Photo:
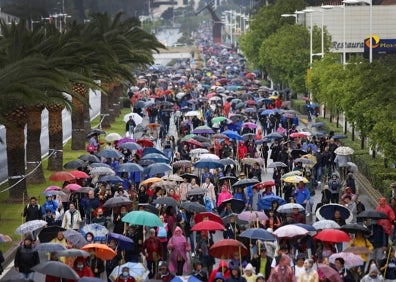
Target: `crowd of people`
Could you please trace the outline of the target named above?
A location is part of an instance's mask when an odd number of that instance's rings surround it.
[[[101,149],[98,132],[90,136],[85,161],[76,169],[90,176],[64,181],[62,188],[46,191],[46,202],[39,206],[34,196],[22,212],[27,222],[41,219],[47,221],[47,227],[26,235],[17,253],[13,264],[25,279],[34,279],[34,267],[40,260],[36,247],[41,244],[40,235],[47,228],[59,228],[49,241],[73,249],[94,242],[107,245],[117,254],[109,260],[98,258],[94,248],[85,256],[61,256],[52,251],[49,259],[64,262],[75,270],[80,277],[95,277],[111,281],[135,281],[143,277],[134,277],[128,266],[123,266],[115,277],[111,275],[116,267],[128,263],[141,263],[149,271],[146,278],[170,282],[177,276],[189,275],[203,282],[350,281],[396,281],[396,261],[393,248],[388,245],[395,238],[394,227],[396,204],[394,199],[388,204],[383,197],[379,201],[376,217],[370,215],[359,217],[366,207],[359,200],[359,191],[350,162],[350,154],[337,154],[337,148],[342,147],[341,140],[331,133],[300,131],[297,113],[287,108],[287,92],[279,93],[260,85],[258,74],[247,70],[243,56],[234,50],[220,46],[202,46],[201,50],[206,62],[205,70],[192,70],[188,64],[177,71],[153,72],[138,75],[136,84],[128,93],[133,111],[150,123],[140,125],[131,117],[125,124],[126,137],[107,144]],[[259,228],[275,235],[277,230],[289,225],[312,226],[303,236],[279,237],[271,241],[256,239],[242,241],[240,234],[251,228]],[[352,239],[348,242],[315,239],[315,234],[327,228],[314,228],[315,220],[332,220],[340,228],[354,224],[354,229],[345,230]],[[249,251],[244,257],[236,251],[232,257],[213,257],[210,248],[221,239],[241,240]],[[158,216],[163,226],[145,226],[126,223],[123,219],[127,214],[136,210],[150,212]],[[224,231],[193,231],[193,226],[213,216],[219,218],[224,226]],[[84,227],[94,224],[100,225],[113,235],[99,236],[93,232],[84,232]],[[361,263],[352,265],[343,255],[348,246],[355,250],[351,254],[361,258]],[[71,230],[84,234],[84,244],[80,246],[65,234]],[[124,172],[117,169],[128,162],[141,166],[143,171]],[[100,157],[102,150],[118,150],[119,157]],[[170,169],[151,172],[151,167],[161,163],[168,164]],[[239,217],[244,210],[258,216],[246,221]],[[126,202],[107,206],[114,198],[125,198]],[[319,213],[325,206],[334,206],[330,214]],[[132,149],[121,145],[125,143],[134,143],[140,145]],[[47,275],[46,281],[63,281],[59,278]],[[291,204],[290,209],[281,210],[285,204]],[[200,213],[211,214],[197,220]],[[128,241],[127,247],[121,246],[120,241]],[[114,171],[107,179],[107,169]],[[71,185],[80,185],[78,189],[71,189]],[[173,199],[165,204],[164,197]],[[97,168],[105,168],[102,175]]]

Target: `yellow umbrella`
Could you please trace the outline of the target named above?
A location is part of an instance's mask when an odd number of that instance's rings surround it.
[[[141,182],[140,185],[146,185],[155,183],[163,181],[163,179],[157,177],[153,177],[148,179],[147,179]]]
[[[314,157],[312,154],[309,154],[301,156],[301,158],[305,158],[310,160],[314,162],[315,165],[317,163],[317,159],[315,155]]]
[[[307,183],[310,181],[304,177],[297,175],[293,175],[288,177],[282,180],[285,182],[292,183],[299,183],[301,181],[305,182],[303,183]]]
[[[268,97],[271,99],[275,99],[274,100],[278,99],[278,96],[274,95]]]

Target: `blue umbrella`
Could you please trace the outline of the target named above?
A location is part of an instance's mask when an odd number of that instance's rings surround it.
[[[277,201],[279,205],[282,205],[286,203],[286,201],[282,198],[278,196],[272,195],[270,196],[266,196],[260,199],[258,203],[258,206],[259,210],[270,210],[272,207],[272,203],[273,201]]]
[[[104,167],[111,168],[111,166],[105,163],[97,162],[99,163],[92,163],[88,165],[92,168],[99,167]]]
[[[226,130],[220,133],[224,134],[230,138],[239,140],[243,140],[242,136],[241,136],[235,131],[230,130]]]
[[[110,158],[122,158],[125,156],[122,153],[114,149],[105,149],[97,153],[98,158],[99,157]]]
[[[170,161],[167,157],[161,154],[155,153],[151,153],[144,155],[141,159],[142,161],[146,160],[150,160],[159,163],[169,163]]]
[[[106,176],[104,176],[98,179],[98,182],[108,182],[114,184],[120,183],[121,182],[122,184],[123,180],[123,179],[118,176],[114,176],[108,175]]]
[[[130,238],[120,234],[114,233],[112,233],[112,232],[108,234],[108,241],[112,240],[110,239],[115,239],[117,242],[117,249],[124,250],[132,250],[134,241]]]
[[[269,232],[264,229],[260,228],[249,228],[242,232],[239,236],[242,237],[259,240],[266,241],[275,241],[276,239],[273,234]]]
[[[262,110],[261,115],[268,115],[275,114],[275,111],[270,109],[268,109],[263,111]]]
[[[143,171],[143,167],[138,164],[134,163],[122,163],[124,164],[120,164],[115,171],[118,172],[141,172]]]
[[[154,163],[149,165],[144,169],[143,173],[150,176],[164,173],[168,171],[172,170],[172,166],[168,165],[170,164],[162,163]]]
[[[310,144],[305,144],[302,146],[302,150],[306,152],[308,148],[311,148],[312,153],[313,152],[317,152],[318,150],[318,149],[317,145],[316,145],[312,143],[308,143]]]
[[[148,154],[151,153],[156,153],[161,154],[165,156],[166,156],[165,153],[164,153],[161,151],[153,147],[147,147],[143,149],[143,156]]]
[[[118,146],[119,148],[123,149],[134,150],[138,150],[143,148],[142,146],[136,143],[132,142],[125,142],[127,143],[123,143]]]
[[[146,104],[146,102],[141,100],[140,100],[136,102],[134,106],[136,108],[143,108],[147,107]]]
[[[92,233],[95,241],[102,241],[106,240],[109,230],[104,226],[99,224],[93,223],[91,224],[87,224],[82,227],[81,232],[84,237],[87,233]]]
[[[224,168],[224,167],[223,163],[219,160],[207,158],[203,158],[195,163],[194,166],[198,168],[202,168],[202,169],[207,167],[208,168],[212,169],[213,168]]]

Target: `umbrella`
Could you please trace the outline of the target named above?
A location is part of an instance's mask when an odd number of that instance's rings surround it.
[[[305,211],[305,209],[302,205],[295,203],[287,203],[283,205],[282,205],[277,208],[277,212],[282,213],[289,213],[293,212],[294,209],[298,209],[299,212]]]
[[[341,230],[348,233],[354,233],[361,232],[366,234],[370,233],[370,230],[365,226],[361,224],[357,223],[348,223],[350,224],[346,224],[342,226],[341,227],[340,231]]]
[[[303,132],[294,132],[296,133],[291,133],[289,136],[293,138],[303,138],[307,137],[307,134]]]
[[[212,136],[213,138],[222,139],[226,139],[230,138],[226,135],[222,133],[217,133]]]
[[[347,267],[351,267],[363,265],[364,263],[363,259],[360,256],[350,252],[341,252],[333,254],[329,257],[329,262],[333,264],[334,264],[336,258],[343,258],[345,262],[345,266]]]
[[[160,127],[161,125],[157,123],[150,123],[146,125],[146,127],[154,130]]]
[[[128,122],[128,121],[131,115],[136,125],[137,125],[142,123],[143,119],[139,114],[135,113],[129,113],[123,116],[125,117],[123,118],[124,122]]]
[[[108,240],[109,241],[113,239],[117,241],[117,249],[122,250],[132,250],[134,241],[130,238],[121,234],[115,233],[109,233],[107,238]]]
[[[215,221],[209,220],[204,220],[194,225],[191,229],[191,231],[218,231],[216,230],[224,231],[225,229],[225,227],[221,224]]]
[[[45,243],[49,242],[56,237],[59,231],[65,231],[65,229],[59,226],[55,225],[51,226],[49,226],[45,228],[42,229],[38,235],[38,237],[40,241],[40,243]]]
[[[143,171],[143,167],[138,164],[134,163],[123,163],[118,166],[115,171],[120,173],[121,172],[128,172],[126,173],[135,172],[141,172]]]
[[[46,196],[50,195],[55,196],[53,195],[61,196],[65,196],[66,194],[64,192],[55,190],[53,191],[45,191],[41,194],[44,194]]]
[[[380,219],[386,219],[390,218],[384,213],[374,210],[365,210],[361,212],[357,215],[357,218],[363,218]]]
[[[91,177],[86,173],[82,171],[76,170],[72,170],[74,171],[69,171],[69,173],[73,175],[76,179],[86,179]]]
[[[302,172],[298,170],[294,171],[291,171],[282,175],[281,179],[283,180],[288,177],[291,176],[298,175],[302,175]]]
[[[192,178],[195,178],[197,183],[199,183],[199,177],[197,175],[190,173],[184,173],[186,174],[182,174],[180,177],[184,178],[183,179],[185,178],[190,182]]]
[[[134,142],[127,142],[123,143],[117,146],[122,149],[127,149],[132,151],[133,150],[141,150],[143,147],[138,144]]]
[[[249,228],[242,232],[239,236],[242,237],[253,239],[255,239],[265,241],[275,241],[276,239],[273,234],[269,232],[262,228]]]
[[[105,175],[107,176],[103,176],[98,179],[98,182],[106,182],[114,184],[121,183],[123,182],[123,179],[121,177],[114,175]]]
[[[221,123],[223,121],[227,120],[227,118],[223,116],[218,116],[220,117],[216,117],[212,118],[211,122],[214,124],[217,123]]]
[[[347,136],[343,134],[338,134],[340,135],[334,135],[330,137],[333,139],[343,139],[347,138]]]
[[[339,146],[341,147],[337,147],[334,151],[335,154],[340,155],[351,155],[355,152],[354,151],[352,148],[344,146]]]
[[[160,154],[164,156],[166,156],[164,152],[161,151],[156,148],[152,147],[147,147],[143,149],[143,156],[144,156],[151,153],[155,153]]]
[[[77,190],[73,192],[77,193],[89,193],[90,191],[94,191],[95,189],[91,187],[82,187]]]
[[[371,251],[368,247],[360,246],[350,246],[343,250],[343,252],[348,252],[352,253],[356,255],[365,255],[371,253]]]
[[[145,108],[146,106],[146,105],[145,101],[141,100],[139,100],[132,106],[135,108]]]
[[[90,174],[93,175],[105,175],[114,176],[115,174],[114,170],[111,169],[111,167],[94,167],[90,170]]]
[[[112,142],[117,141],[123,138],[122,137],[120,134],[116,133],[110,133],[105,136],[105,140],[108,142]]]
[[[170,181],[180,182],[184,181],[184,179],[178,175],[176,174],[169,174],[171,175],[166,175],[162,177],[163,180]]]
[[[206,207],[196,202],[192,202],[186,201],[181,204],[181,208],[182,208],[189,212],[194,212],[198,213],[202,212],[206,212]]]
[[[243,257],[249,255],[249,251],[240,241],[233,239],[224,239],[217,242],[210,247],[209,251],[209,255],[216,258],[225,259],[232,259],[235,253],[239,253],[241,257]]]
[[[219,160],[212,159],[208,158],[205,158],[201,159],[194,164],[195,167],[200,168],[211,168],[209,169],[218,168],[222,168],[224,167],[223,163]]]
[[[190,190],[186,193],[187,198],[188,197],[198,195],[203,195],[209,191],[205,188],[194,188]]]
[[[297,223],[296,223],[293,225],[300,227],[301,227],[309,231],[309,235],[312,236],[316,234],[317,232],[316,228],[309,224]]]
[[[35,231],[47,225],[47,222],[43,220],[30,220],[32,221],[27,221],[27,222],[21,225],[17,228],[16,229],[15,234],[21,235]]]
[[[0,234],[0,243],[5,242],[12,242],[12,238],[9,236],[4,234]]]
[[[203,147],[201,142],[200,142],[196,140],[191,138],[192,139],[188,139],[183,142],[185,142],[191,145],[193,145],[199,147]]]
[[[299,163],[305,164],[308,165],[312,165],[316,163],[312,160],[307,158],[300,157],[302,158],[298,158],[294,159],[294,162]]]
[[[132,201],[125,197],[120,196],[122,197],[114,197],[107,199],[103,206],[105,208],[111,208],[123,206],[128,205],[132,203]]]
[[[124,158],[124,155],[120,152],[118,150],[112,149],[104,149],[97,153],[98,158],[99,157],[108,158]]]
[[[140,159],[143,160],[151,160],[158,163],[160,162],[163,163],[169,163],[170,161],[167,157],[161,154],[155,153],[148,153],[150,154],[146,154]]]
[[[207,220],[209,220],[217,222],[221,224],[223,224],[223,222],[220,216],[211,212],[208,212],[204,211],[206,212],[201,212],[195,215],[194,219],[196,224],[197,223]]]
[[[246,178],[248,179],[243,179],[238,181],[233,184],[232,185],[233,188],[237,188],[240,187],[244,188],[245,187],[254,185],[258,183],[261,183],[256,179],[252,179]]]
[[[99,163],[90,163],[89,166],[91,169],[94,168],[102,167],[111,168],[111,166],[105,163],[97,162]]]
[[[275,186],[277,184],[273,181],[275,180],[268,180],[266,181],[265,181],[261,183],[263,187],[271,186]]]
[[[176,188],[177,185],[178,184],[172,181],[160,181],[162,182],[157,182],[152,185],[153,188],[160,187],[165,189]]]
[[[148,165],[144,170],[144,174],[152,176],[153,175],[155,175],[165,173],[172,170],[172,166],[168,165],[170,164],[162,163],[155,163]]]
[[[62,188],[58,186],[52,185],[48,187],[43,191],[45,192],[56,191],[60,191]]]
[[[68,249],[61,251],[56,252],[56,255],[60,257],[87,257],[90,255],[89,252],[88,252],[84,250],[72,248],[73,249]]]
[[[132,143],[136,141],[135,140],[131,138],[127,137],[125,137],[123,138],[119,140],[118,139],[117,145],[120,146],[122,144],[132,142]],[[136,132],[136,129],[135,130]]]
[[[114,258],[117,254],[116,252],[105,244],[95,243],[91,243],[93,244],[88,244],[81,248],[82,250],[89,251],[92,249],[94,249],[95,255],[96,257],[101,259],[104,260],[110,260]]]
[[[160,178],[156,177],[153,177],[149,178],[141,182],[140,185],[147,185],[152,184],[154,183],[164,181]]]
[[[85,163],[83,160],[78,159],[76,160],[70,161],[66,163],[65,163],[63,167],[66,169],[77,169],[83,167]]]
[[[314,237],[314,239],[319,240],[326,242],[334,243],[349,242],[351,239],[347,233],[338,229],[324,229],[316,234]]]
[[[160,197],[156,198],[153,202],[155,204],[169,206],[173,206],[175,209],[178,205],[178,202],[173,198],[172,197],[164,196],[165,197]]]
[[[140,211],[142,207],[144,212],[145,211],[149,212],[158,216],[159,212],[159,210],[151,204],[149,203],[139,203],[138,208]]]
[[[204,153],[206,154],[200,154],[199,157],[201,159],[219,160],[221,159],[217,156],[217,155],[209,153]]]
[[[309,180],[304,177],[296,175],[292,175],[294,176],[289,176],[283,179],[284,182],[291,183],[299,183],[301,181],[305,183],[309,183]]]
[[[308,153],[300,149],[295,149],[290,152],[290,153],[293,159],[299,158],[304,155]]]
[[[257,125],[254,123],[250,122],[246,122],[242,124],[242,127],[247,127],[251,129],[253,129],[257,128]]]
[[[197,148],[197,149],[190,150],[190,155],[196,155],[205,154],[209,153],[209,150],[201,148]]]
[[[87,224],[82,227],[81,230],[82,235],[84,236],[88,233],[92,233],[95,241],[102,241],[106,240],[106,237],[109,232],[109,231],[105,226],[95,223],[91,223],[93,224]]]
[[[226,216],[222,217],[223,224],[225,225],[229,223],[231,223],[231,218],[234,218],[235,221],[234,222],[240,225],[245,225],[249,223],[248,221],[242,220],[237,216],[239,215],[235,213],[231,213]]]
[[[194,116],[198,116],[201,114],[197,111],[189,111],[185,113],[184,116],[190,117]]]
[[[341,214],[341,218],[344,219],[346,223],[350,223],[353,218],[353,216],[351,212],[345,207],[339,204],[327,204],[322,206],[317,210],[316,214],[316,218],[320,220],[323,219],[330,219],[334,218],[335,211],[339,211]]]
[[[304,236],[308,234],[310,232],[304,228],[291,224],[283,226],[282,226],[276,229],[273,233],[273,234],[279,238],[291,238],[299,236]]]
[[[44,261],[31,268],[32,270],[37,272],[40,273],[57,277],[75,280],[79,279],[79,276],[71,267],[64,263],[59,261]]]
[[[314,222],[312,226],[316,229],[318,230],[329,229],[339,229],[341,228],[339,224],[332,220],[328,220],[322,219],[322,220],[315,222]]]
[[[63,245],[59,243],[43,243],[39,242],[41,243],[35,247],[35,250],[38,252],[56,252],[66,250],[66,247]]]
[[[86,240],[80,232],[70,229],[69,230],[63,231],[63,234],[66,239],[74,246],[77,248],[81,248],[83,246],[87,244],[87,242]]]
[[[109,276],[112,281],[114,281],[119,277],[122,272],[123,267],[128,267],[130,276],[134,277],[136,281],[146,281],[146,280],[148,276],[149,272],[146,268],[142,263],[138,263],[128,262],[126,263],[115,267]],[[157,282],[162,281],[161,279]]]
[[[281,162],[272,162],[274,163],[271,163],[266,167],[270,168],[283,167],[287,167],[287,165],[285,163]]]
[[[132,211],[125,215],[122,219],[123,222],[126,222],[133,225],[140,225],[152,227],[161,226],[163,226],[163,224],[157,215],[155,215],[152,213],[145,211]]]
[[[210,127],[203,125],[205,126],[199,126],[192,131],[193,134],[214,134],[215,132]]]
[[[344,281],[341,277],[339,273],[333,268],[328,265],[320,263],[318,264],[317,265],[317,270],[320,278],[327,279],[327,281],[338,282],[342,282]]]
[[[49,178],[50,181],[69,181],[75,179],[75,177],[71,174],[68,172],[62,171],[58,171],[60,172],[55,172],[50,175]]]
[[[347,162],[347,170],[351,172],[357,172],[359,170],[357,165],[355,163],[351,162]]]
[[[82,187],[78,184],[74,183],[69,183],[71,184],[66,185],[64,188],[70,191],[76,191],[80,189]]]
[[[268,218],[268,217],[264,212],[256,211],[244,211],[240,213],[239,212],[238,217],[239,219],[245,221],[250,222],[267,220]]]
[[[254,165],[256,163],[260,164],[258,165],[263,165],[264,163],[262,158],[254,158],[246,157],[244,158],[240,161],[244,164],[250,165]]]
[[[99,163],[100,161],[100,160],[97,156],[90,154],[85,154],[87,155],[82,155],[78,158],[81,160],[86,161],[93,163]]]
[[[316,122],[312,124],[311,127],[319,127],[317,128],[321,127],[324,127],[325,123],[324,125],[324,122]]]
[[[230,138],[240,140],[244,139],[235,131],[230,130],[226,130],[222,132],[221,133],[229,137]]]
[[[187,134],[189,135],[185,135],[182,139],[181,137],[180,142],[183,142],[189,139],[191,139],[197,136],[198,135],[192,134]]]
[[[219,211],[223,211],[225,208],[227,204],[231,204],[231,210],[235,213],[240,213],[244,210],[246,205],[244,201],[239,199],[232,198],[230,199],[224,200],[221,204],[218,209]]]
[[[136,143],[137,143],[143,147],[153,147],[154,145],[153,141],[147,138],[141,138],[137,140]]]
[[[264,138],[269,139],[279,139],[283,138],[283,135],[282,135],[278,133],[274,132],[265,136],[264,137]]]
[[[286,203],[286,201],[282,198],[278,196],[272,195],[268,196],[265,196],[260,199],[258,203],[258,206],[260,210],[268,210],[272,209],[272,202],[274,201],[278,202],[279,205],[282,205]]]

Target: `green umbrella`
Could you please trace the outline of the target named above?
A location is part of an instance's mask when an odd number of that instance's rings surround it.
[[[157,215],[155,215],[152,213],[145,211],[132,211],[125,215],[122,219],[123,222],[126,222],[132,225],[141,225],[145,226],[154,227],[163,226],[163,224]]]
[[[222,121],[227,120],[227,118],[222,116],[218,117],[216,117],[212,119],[212,123],[214,124],[217,123],[221,123]]]
[[[185,136],[179,141],[183,142],[189,139],[191,139],[197,136],[198,135],[193,134],[189,134]]]

